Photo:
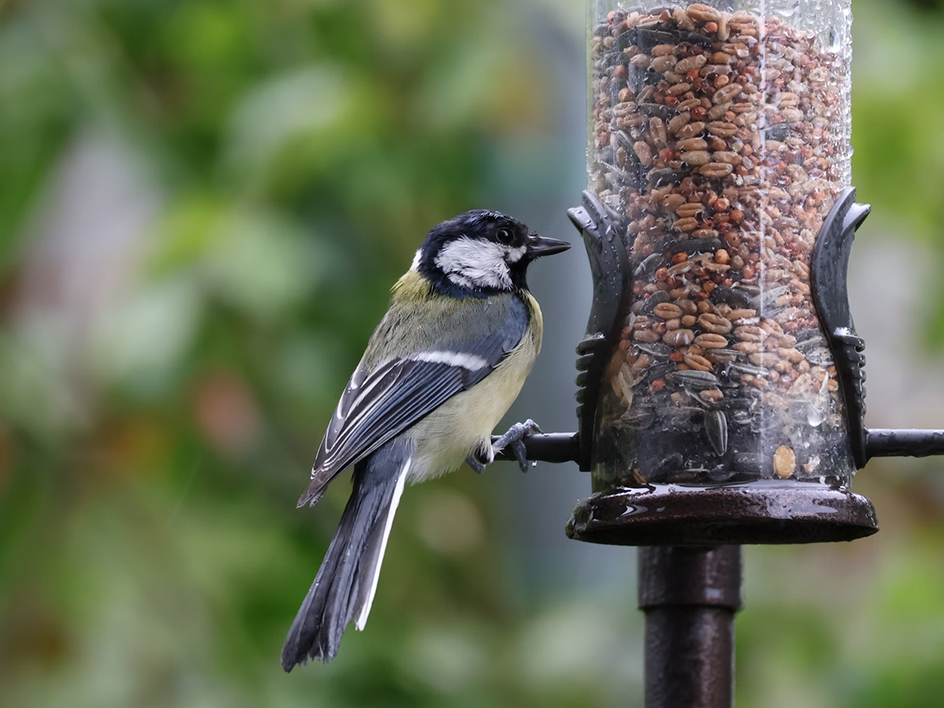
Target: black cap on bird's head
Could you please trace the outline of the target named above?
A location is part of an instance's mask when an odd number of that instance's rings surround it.
[[[498,292],[508,292],[517,289],[527,289],[526,272],[528,264],[538,257],[558,253],[571,247],[567,242],[540,236],[531,232],[526,225],[499,212],[484,210],[472,210],[444,222],[431,229],[416,255],[412,267],[433,283],[441,293],[462,297],[482,297]]]

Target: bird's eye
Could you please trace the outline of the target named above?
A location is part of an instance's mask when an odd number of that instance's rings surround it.
[[[496,235],[499,242],[506,245],[511,245],[514,241],[514,234],[509,228],[499,228]]]

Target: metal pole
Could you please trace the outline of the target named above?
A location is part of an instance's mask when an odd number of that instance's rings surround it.
[[[741,582],[742,555],[740,546],[722,546],[713,548],[671,547],[640,547],[639,552],[639,607],[645,614],[645,708],[732,708],[734,695],[734,614],[742,607]]]
[[[866,453],[869,458],[874,457],[901,456],[920,457],[944,454],[944,431],[938,430],[895,430],[871,429],[866,431]]]

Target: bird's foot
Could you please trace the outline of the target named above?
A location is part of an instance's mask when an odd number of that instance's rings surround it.
[[[493,455],[497,455],[506,447],[510,447],[523,473],[528,471],[528,462],[526,454],[526,448],[523,439],[532,434],[542,432],[538,425],[532,420],[528,419],[523,423],[516,423],[492,445]]]
[[[483,474],[488,463],[479,458],[477,453],[475,451],[466,458],[466,463],[478,474]]]

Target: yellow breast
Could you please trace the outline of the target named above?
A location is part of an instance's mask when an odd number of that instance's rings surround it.
[[[540,350],[543,336],[543,319],[537,302],[529,293],[523,293],[523,299],[529,310],[529,325],[519,343],[497,367],[477,385],[454,396],[415,426],[412,432],[416,444],[417,456],[410,474],[411,481],[420,481],[458,468],[474,450],[489,440],[493,431],[519,394]]]

